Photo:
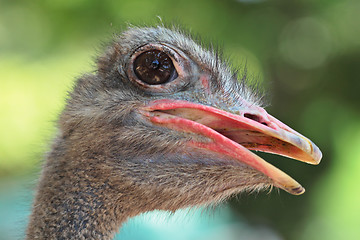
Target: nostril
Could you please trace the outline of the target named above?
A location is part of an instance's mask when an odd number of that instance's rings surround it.
[[[245,117],[253,120],[262,124],[266,126],[267,126],[269,125],[265,122],[261,120],[263,119],[257,115],[246,113],[245,112],[244,117]]]

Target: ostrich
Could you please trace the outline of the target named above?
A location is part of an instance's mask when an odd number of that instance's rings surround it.
[[[257,191],[274,186],[296,195],[304,193],[304,188],[292,178],[249,150],[267,152],[285,156],[312,164],[318,164],[322,156],[318,147],[309,140],[267,113],[261,106],[260,98],[245,82],[240,82],[225,62],[221,61],[216,53],[203,48],[180,30],[159,27],[130,28],[117,37],[98,60],[96,73],[83,75],[77,81],[58,122],[58,131],[43,167],[27,231],[27,239],[111,239],[126,220],[139,214],[157,209],[171,211],[192,206],[211,205],[221,202],[233,195],[245,191]]]

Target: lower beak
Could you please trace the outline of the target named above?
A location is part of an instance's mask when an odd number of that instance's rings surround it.
[[[290,128],[275,118],[268,114],[260,107],[256,112],[236,114],[231,113],[212,107],[185,101],[164,99],[151,102],[146,107],[142,109],[142,113],[153,123],[168,128],[179,131],[194,133],[205,137],[211,141],[204,141],[194,140],[189,142],[190,145],[197,148],[206,149],[230,157],[248,165],[270,177],[273,181],[274,185],[292,194],[298,195],[303,193],[306,190],[297,182],[285,173],[267,162],[249,150],[266,152],[281,155],[311,164],[318,164],[322,158],[322,154],[318,147],[308,139]]]

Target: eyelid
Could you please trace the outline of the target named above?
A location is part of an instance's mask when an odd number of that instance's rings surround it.
[[[126,67],[126,72],[129,80],[144,90],[148,90],[152,92],[160,92],[158,93],[167,92],[171,92],[175,91],[183,86],[183,85],[188,84],[189,78],[189,72],[191,72],[190,62],[191,60],[181,50],[171,46],[169,44],[155,43],[150,43],[140,47],[135,50],[129,58],[128,63]],[[174,66],[177,77],[170,77],[174,78],[163,84],[151,85],[145,83],[139,79],[137,77],[133,69],[133,65],[136,58],[143,53],[151,50],[158,50],[162,51],[168,55],[172,61]]]

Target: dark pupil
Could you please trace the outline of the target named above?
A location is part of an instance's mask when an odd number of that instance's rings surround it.
[[[167,82],[169,78],[173,76],[175,72],[175,69],[171,59],[167,54],[161,51],[157,50],[151,50],[145,52],[141,54],[135,59],[134,64],[134,71],[137,77],[144,82],[151,85],[160,84]]]

